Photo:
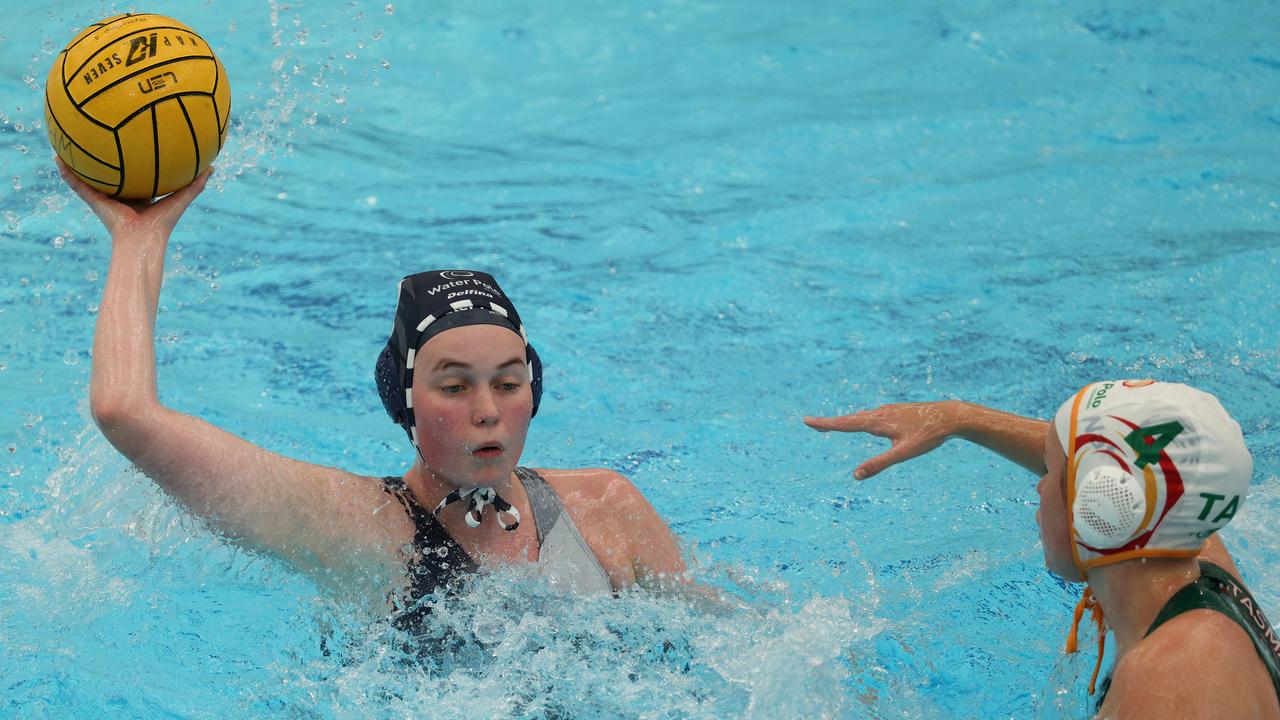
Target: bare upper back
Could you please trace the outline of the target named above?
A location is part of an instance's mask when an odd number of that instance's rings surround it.
[[[1251,639],[1242,627],[1229,617],[1214,610],[1198,609],[1186,612],[1168,621],[1124,654],[1117,664],[1110,689],[1098,717],[1119,720],[1157,719],[1280,720],[1280,705],[1274,684]]]

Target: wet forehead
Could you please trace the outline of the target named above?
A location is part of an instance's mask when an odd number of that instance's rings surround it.
[[[476,366],[499,366],[514,357],[524,358],[524,344],[521,338],[510,329],[490,324],[479,324],[457,327],[446,330],[433,337],[424,344],[415,357],[414,372],[429,372],[436,362],[444,359]]]

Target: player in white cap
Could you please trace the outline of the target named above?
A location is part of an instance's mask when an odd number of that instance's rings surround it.
[[[972,440],[1041,475],[1038,518],[1047,568],[1067,580],[1087,583],[1071,627],[1066,650],[1075,653],[1078,624],[1087,611],[1099,628],[1099,654],[1089,689],[1094,692],[1107,630],[1117,638],[1118,656],[1096,704],[1100,718],[1280,718],[1280,640],[1247,588],[1216,532],[1237,515],[1244,501],[1254,466],[1239,427],[1213,396],[1185,385],[1142,380],[1091,382],[1064,403],[1050,423],[957,401],[890,405],[837,418],[806,418],[805,423],[820,431],[866,432],[891,439],[893,448],[856,468],[855,477],[862,480],[896,463],[921,455],[954,437]]]

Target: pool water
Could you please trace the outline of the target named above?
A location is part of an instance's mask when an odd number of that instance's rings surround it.
[[[346,3],[237,1],[22,5],[0,31],[0,251],[0,395],[0,716],[188,718],[618,717],[1061,718],[1083,716],[1091,652],[1067,660],[1059,653],[1077,592],[1043,570],[1034,517],[1036,478],[996,457],[957,443],[859,485],[848,473],[885,444],[871,437],[812,434],[799,419],[900,401],[958,397],[1042,417],[1092,379],[1152,376],[1214,391],[1243,426],[1257,469],[1249,501],[1224,536],[1263,605],[1280,616],[1279,431],[1272,412],[1280,391],[1280,157],[1280,56],[1273,42],[1280,6],[1175,2],[1122,10],[1103,2],[853,3],[804,2]],[[514,299],[546,364],[546,394],[523,460],[534,467],[608,466],[630,476],[677,533],[703,581],[741,599],[750,610],[718,614],[636,591],[617,599],[560,597],[519,569],[484,577],[433,613],[431,632],[456,641],[442,653],[415,654],[411,640],[322,592],[284,565],[222,541],[132,470],[98,434],[86,411],[92,330],[110,247],[99,224],[55,176],[42,122],[41,89],[53,56],[85,24],[130,9],[173,14],[213,43],[233,82],[233,127],[214,180],[174,234],[157,330],[161,399],[280,453],[376,476],[404,472],[413,455],[378,403],[371,368],[389,329],[397,279],[434,266],[489,269]]]

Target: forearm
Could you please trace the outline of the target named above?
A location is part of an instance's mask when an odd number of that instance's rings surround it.
[[[991,450],[1038,475],[1042,475],[1047,471],[1044,460],[1044,440],[1050,424],[1046,421],[1024,417],[969,403],[964,403],[956,431],[953,436],[967,440]]]
[[[114,238],[107,279],[99,309],[94,340],[90,395],[92,415],[110,440],[118,424],[139,413],[158,408],[154,343],[154,329],[158,299],[163,278],[164,260],[168,237],[157,229],[121,230]]]

